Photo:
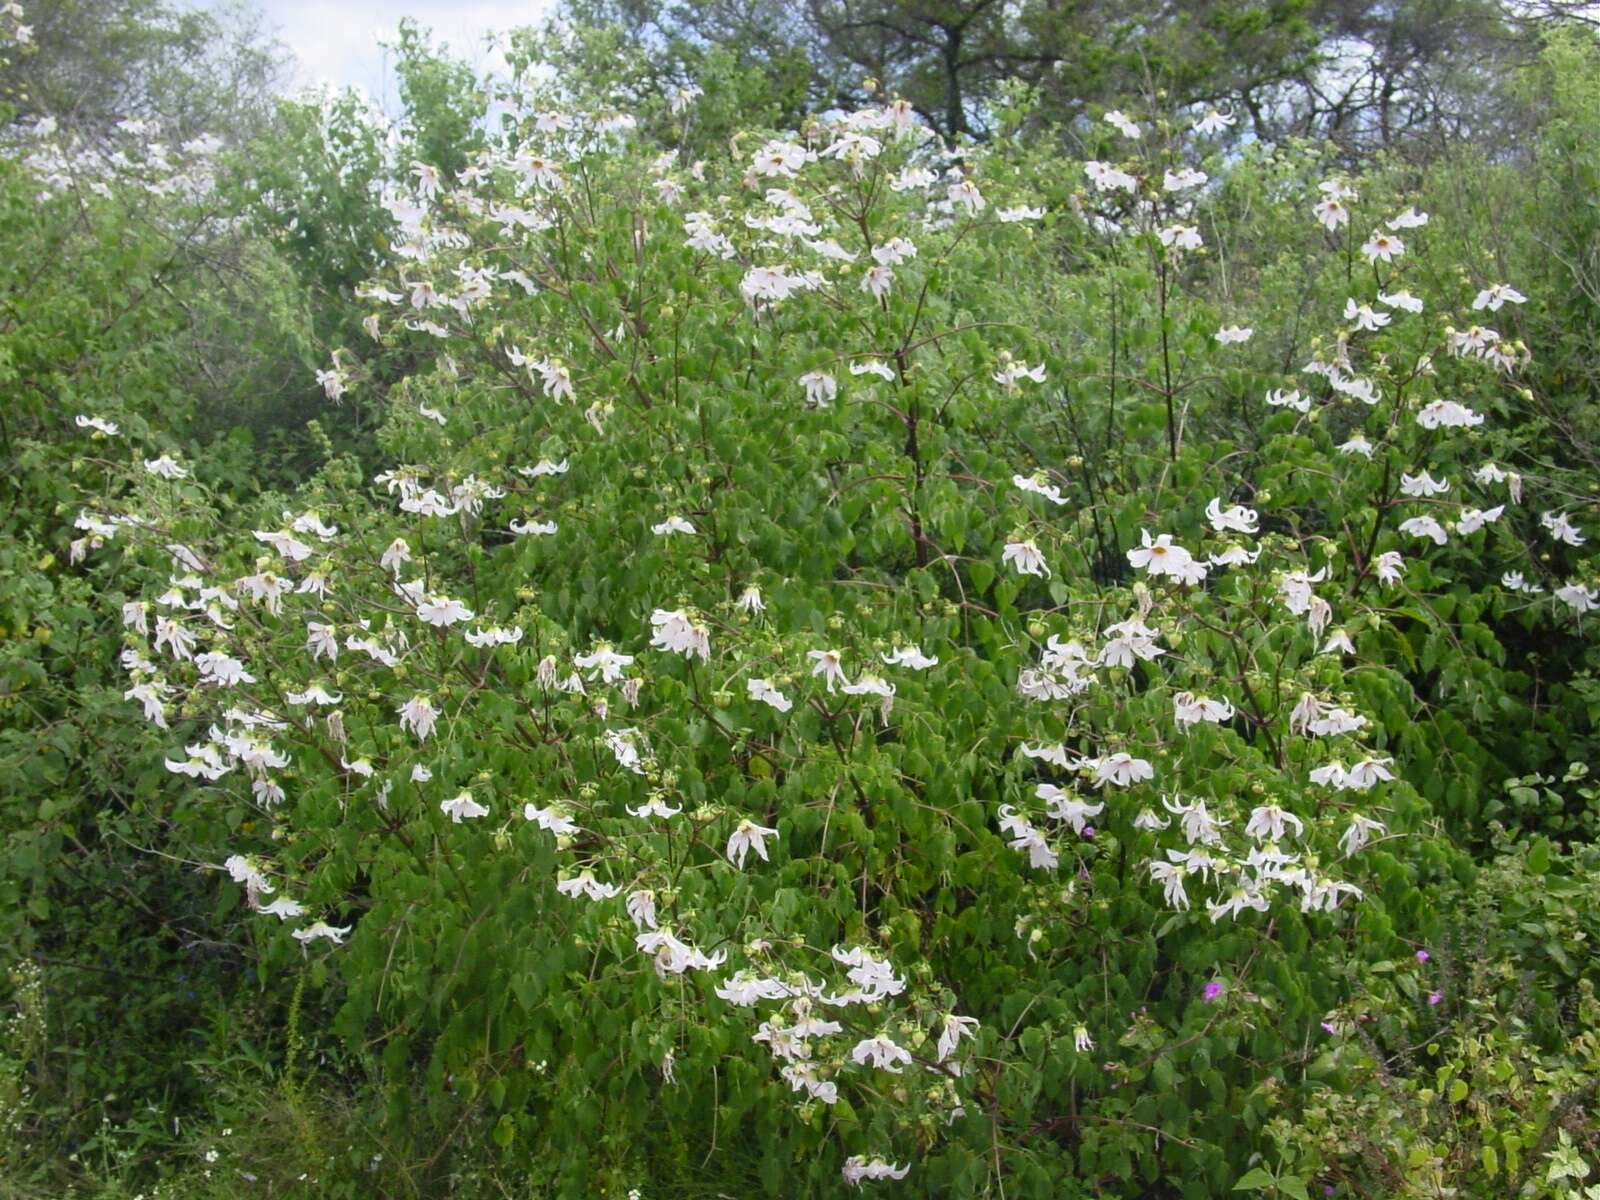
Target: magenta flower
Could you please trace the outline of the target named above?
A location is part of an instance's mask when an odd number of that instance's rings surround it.
[[[1220,981],[1214,980],[1207,983],[1203,990],[1203,1000],[1208,1003],[1214,1002],[1224,991],[1224,984]]]
[[[1431,956],[1427,950],[1423,949],[1419,949],[1416,953],[1416,960],[1420,963],[1425,963],[1429,961]]]
[[[1434,991],[1429,994],[1428,999],[1429,1006],[1436,1006],[1441,1003],[1444,998],[1443,993],[1438,991]]]

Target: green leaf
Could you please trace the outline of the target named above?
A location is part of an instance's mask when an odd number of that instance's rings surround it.
[[[1550,847],[1548,842],[1542,839],[1535,842],[1529,852],[1527,862],[1528,868],[1533,874],[1543,875],[1548,872],[1550,864]]]
[[[1273,1176],[1264,1168],[1256,1167],[1250,1171],[1236,1182],[1233,1187],[1232,1191],[1258,1191],[1273,1187],[1275,1183]]]
[[[501,1116],[494,1127],[492,1135],[494,1142],[502,1149],[509,1147],[515,1137],[515,1125],[510,1114],[506,1113]]]

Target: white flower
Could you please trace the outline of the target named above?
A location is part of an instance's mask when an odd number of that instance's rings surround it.
[[[1339,845],[1345,857],[1349,857],[1356,853],[1367,845],[1373,832],[1384,832],[1386,828],[1382,822],[1367,818],[1359,814],[1352,814],[1350,825],[1340,839]]]
[[[1007,543],[1002,554],[1002,563],[1012,563],[1019,574],[1049,577],[1050,573],[1042,554],[1032,540]]]
[[[806,402],[817,407],[827,407],[837,396],[837,382],[832,375],[818,371],[812,371],[800,376],[799,381],[805,391]]]
[[[1128,560],[1134,568],[1147,570],[1152,577],[1169,576],[1181,582],[1189,582],[1193,576],[1194,569],[1198,568],[1200,578],[1204,577],[1207,568],[1195,563],[1192,554],[1182,546],[1173,544],[1170,534],[1160,534],[1153,542],[1147,530],[1141,530],[1141,547],[1127,552]]]
[[[632,729],[620,730],[606,730],[604,738],[608,747],[612,752],[619,766],[635,774],[643,775],[645,772],[638,748],[634,743],[635,733]]]
[[[1508,284],[1497,284],[1478,292],[1472,305],[1473,310],[1482,310],[1486,308],[1492,311],[1498,311],[1504,303],[1524,304],[1527,298]]]
[[[189,474],[188,470],[181,465],[168,454],[164,453],[155,459],[151,460],[145,460],[144,465],[146,471],[150,474],[169,480],[179,480],[187,478]]]
[[[1345,780],[1348,774],[1341,762],[1335,761],[1314,769],[1309,774],[1310,783],[1341,789],[1345,786]]]
[[[1425,497],[1445,494],[1451,486],[1447,481],[1435,480],[1425,470],[1419,475],[1415,477],[1405,473],[1401,474],[1401,493],[1409,497]]]
[[[1424,308],[1423,301],[1407,291],[1403,290],[1390,294],[1380,290],[1378,294],[1379,301],[1387,306],[1414,314],[1421,313]]]
[[[155,681],[134,684],[123,693],[124,699],[139,700],[143,708],[143,717],[162,729],[168,728],[164,698],[172,690],[168,685]]]
[[[94,430],[97,434],[107,437],[115,436],[119,431],[119,426],[114,422],[93,416],[79,415],[74,418],[77,428],[86,428]]]
[[[1174,720],[1180,729],[1199,722],[1220,723],[1231,720],[1235,714],[1235,708],[1229,701],[1206,698],[1184,691],[1174,695]]]
[[[1340,453],[1348,455],[1361,454],[1371,461],[1374,451],[1373,444],[1358,432],[1336,448]]]
[[[335,706],[342,701],[342,694],[330,692],[319,683],[314,682],[301,692],[290,691],[285,693],[285,699],[291,704],[299,706],[304,705]]]
[[[880,656],[887,665],[906,667],[915,670],[925,670],[938,664],[939,658],[925,656],[919,647],[902,646],[897,648],[890,654],[885,654]]]
[[[824,676],[827,688],[830,693],[834,691],[836,683],[848,685],[848,681],[842,669],[840,652],[836,650],[814,650],[808,652],[808,656],[814,663],[811,674],[814,677],[818,675]]]
[[[224,867],[235,882],[245,885],[250,903],[254,906],[256,897],[261,894],[271,894],[274,890],[263,871],[253,858],[236,854],[229,857],[224,863]]]
[[[963,1037],[971,1039],[977,1037],[975,1032],[979,1027],[979,1022],[973,1018],[949,1014],[943,1020],[937,1046],[937,1061],[943,1062],[957,1047]]]
[[[1356,648],[1348,633],[1342,629],[1336,629],[1329,637],[1322,647],[1321,653],[1331,653],[1336,651],[1352,655],[1356,653]]]
[[[1213,923],[1218,922],[1223,916],[1232,915],[1235,919],[1247,908],[1264,912],[1268,910],[1269,903],[1264,895],[1247,885],[1232,888],[1227,899],[1220,902],[1212,900],[1207,902],[1207,911]]]
[[[996,210],[996,219],[1002,223],[1017,223],[1025,221],[1041,219],[1045,214],[1045,209],[1037,207],[1032,207],[1024,205]]]
[[[1394,776],[1388,768],[1392,760],[1387,758],[1368,758],[1355,764],[1346,771],[1342,787],[1348,790],[1368,790],[1378,782],[1392,781]]]
[[[1102,162],[1091,160],[1084,164],[1085,173],[1100,192],[1119,191],[1132,192],[1138,188],[1138,180],[1132,175]]]
[[[646,803],[638,808],[626,806],[626,811],[637,818],[656,817],[666,820],[682,812],[682,807],[672,808],[658,795],[653,795],[647,799]]]
[[[896,377],[893,369],[885,362],[873,360],[858,362],[852,362],[849,367],[850,374],[858,376],[868,374],[874,375],[888,382],[893,382]]]
[[[1586,538],[1566,515],[1552,511],[1546,511],[1540,514],[1540,525],[1548,531],[1553,539],[1574,546],[1585,545]]]
[[[1574,582],[1555,589],[1553,596],[1567,605],[1580,615],[1594,610],[1600,600],[1600,591]]]
[[[709,633],[705,625],[694,620],[682,610],[658,610],[653,613],[651,620],[654,631],[650,644],[654,648],[676,652],[691,658],[697,655],[704,661],[709,661]]]
[[[1303,722],[1306,732],[1315,736],[1338,736],[1343,734],[1357,732],[1367,724],[1367,718],[1339,707],[1324,707],[1318,703],[1316,712]]]
[[[438,595],[429,595],[416,605],[416,614],[424,622],[434,626],[444,628],[460,622],[473,619],[474,614],[462,602]]]
[[[1502,584],[1509,590],[1531,594],[1543,593],[1543,587],[1537,584],[1529,584],[1525,580],[1521,571],[1508,571],[1502,575]]]
[[[303,915],[305,911],[304,907],[298,902],[286,897],[281,897],[257,910],[265,915],[273,915],[279,917],[282,921]]]
[[[1125,136],[1131,139],[1138,139],[1142,137],[1142,132],[1137,124],[1119,110],[1114,109],[1105,114],[1105,120],[1116,128]]]
[[[236,587],[257,603],[264,603],[269,613],[273,615],[282,615],[282,597],[291,591],[291,581],[270,571],[264,571],[255,575],[242,577],[236,581]]]
[[[1139,782],[1153,779],[1153,766],[1146,760],[1134,757],[1125,752],[1119,752],[1102,758],[1087,760],[1085,765],[1094,769],[1094,786],[1099,787],[1109,783],[1122,787],[1131,786]]]
[[[1400,550],[1385,550],[1373,560],[1373,569],[1378,575],[1378,581],[1382,584],[1397,584],[1405,570],[1405,558],[1400,557]]]
[[[618,885],[602,883],[596,880],[591,871],[583,870],[577,876],[560,880],[556,883],[556,890],[561,894],[575,898],[580,894],[587,895],[590,900],[597,901],[613,897],[620,893]]]
[[[769,861],[765,841],[767,837],[778,837],[778,831],[774,828],[763,827],[747,819],[741,821],[730,836],[725,851],[726,856],[742,871],[749,850],[754,849],[758,857],[763,861]]]
[[[780,712],[789,712],[792,708],[792,701],[766,679],[753,678],[747,681],[747,693],[750,699],[763,702]]]
[[[1006,361],[1001,370],[993,374],[993,380],[1012,391],[1020,380],[1027,379],[1039,383],[1045,382],[1046,376],[1045,364],[1041,363],[1031,368],[1021,361]]]
[[[846,695],[873,695],[886,699],[894,696],[896,690],[894,685],[871,673],[861,675],[856,683],[846,683],[841,689]]]
[[[1164,893],[1164,902],[1170,906],[1182,910],[1187,910],[1191,905],[1185,889],[1185,881],[1189,873],[1185,867],[1176,863],[1165,863],[1153,859],[1148,865],[1152,879],[1162,885]],[[1166,828],[1163,824],[1154,828]],[[1176,852],[1168,851],[1170,856]],[[1155,814],[1150,814],[1153,821]]]
[[[399,714],[401,728],[413,731],[420,741],[425,741],[434,728],[438,714],[428,697],[421,694],[413,696],[397,710]]]
[[[578,826],[565,814],[553,806],[546,808],[540,808],[531,803],[525,803],[523,810],[525,820],[537,824],[540,828],[560,836],[566,836],[578,832]]]
[[[487,815],[490,809],[476,802],[468,791],[463,791],[453,798],[439,802],[440,811],[450,817],[453,823],[459,824],[463,818],[477,818]]]
[[[963,206],[969,215],[982,211],[986,206],[986,201],[975,184],[966,179],[953,184],[948,188],[947,195],[951,204]]]
[[[776,302],[787,299],[793,292],[803,290],[809,285],[805,277],[791,274],[783,267],[775,268],[755,267],[747,271],[741,282],[741,292],[750,303],[763,300]]]
[[[1075,794],[1049,784],[1041,784],[1036,787],[1036,797],[1046,802],[1047,815],[1054,819],[1067,822],[1076,834],[1083,834],[1089,818],[1096,816],[1104,809],[1104,803],[1092,804],[1079,799]]]
[[[1429,220],[1428,214],[1418,210],[1413,206],[1386,222],[1391,231],[1421,227],[1426,225]]]
[[[577,667],[590,672],[590,679],[598,678],[603,683],[612,684],[621,680],[627,667],[635,661],[633,656],[616,653],[608,644],[602,643],[591,654],[575,656],[573,661]]]
[[[1469,507],[1463,508],[1456,523],[1457,532],[1466,535],[1476,532],[1488,524],[1496,521],[1503,515],[1505,506],[1501,505],[1485,510]]]
[[[303,562],[313,554],[313,548],[288,535],[280,532],[254,531],[253,536],[258,540],[271,546],[274,551],[292,562]]]
[[[659,536],[675,534],[683,534],[692,535],[696,533],[694,526],[686,519],[680,516],[672,515],[662,522],[652,526],[652,532]]]
[[[256,683],[256,677],[247,671],[242,662],[220,651],[213,651],[198,655],[194,660],[201,673],[201,683],[229,687],[242,683]]]
[[[1181,224],[1175,224],[1158,229],[1157,238],[1163,247],[1176,249],[1180,251],[1199,249],[1203,243],[1198,227]]]
[[[813,158],[801,145],[776,139],[767,142],[756,154],[751,167],[758,175],[792,177]]]
[[[1042,496],[1059,505],[1067,504],[1067,499],[1061,495],[1058,487],[1045,481],[1043,471],[1031,476],[1013,475],[1012,483],[1021,490]]]
[[[1375,230],[1362,247],[1362,251],[1369,263],[1383,262],[1392,264],[1393,260],[1404,253],[1405,247],[1401,239],[1391,233]]]
[[[629,917],[635,924],[637,930],[652,929],[657,927],[656,903],[654,894],[647,890],[636,890],[628,895],[625,902],[625,908]]]
[[[1218,532],[1230,530],[1253,535],[1258,530],[1258,513],[1241,505],[1235,505],[1225,510],[1221,508],[1221,498],[1213,498],[1206,507],[1205,513],[1213,529]]]
[[[1400,523],[1398,529],[1415,537],[1432,539],[1436,544],[1442,546],[1447,543],[1448,537],[1443,527],[1434,517],[1425,515],[1408,519]]]
[[[1265,396],[1266,403],[1272,407],[1286,407],[1301,413],[1309,413],[1311,402],[1310,397],[1303,395],[1298,389],[1286,392],[1282,389],[1270,389]]]
[[[1245,829],[1246,835],[1260,840],[1283,841],[1287,826],[1292,826],[1296,837],[1304,833],[1304,824],[1298,817],[1275,804],[1270,804],[1254,808]]]
[[[315,939],[324,938],[338,944],[343,944],[343,939],[351,930],[351,926],[339,927],[333,927],[322,921],[317,921],[312,926],[302,929],[293,931],[292,936],[303,943],[308,944]]]
[[[310,621],[307,626],[308,635],[306,644],[314,662],[325,656],[332,661],[337,661],[339,646],[334,626]]]
[[[1223,345],[1241,344],[1249,340],[1253,334],[1253,328],[1234,325],[1220,328],[1214,336],[1216,341]]]
[[[1080,1024],[1075,1027],[1073,1036],[1075,1050],[1080,1053],[1085,1053],[1093,1049],[1094,1044],[1085,1026]]]
[[[930,170],[920,167],[906,167],[890,181],[891,191],[901,192],[926,188],[937,182],[938,177]]]
[[[861,281],[861,290],[868,291],[877,299],[882,301],[890,291],[894,273],[890,267],[879,264],[867,269]]]
[[[753,585],[745,587],[735,603],[735,609],[752,615],[765,611],[765,605],[758,587]]]
[[[1165,171],[1163,179],[1163,190],[1170,192],[1182,191],[1202,185],[1209,179],[1205,172],[1192,168],[1182,168],[1177,171]]]
[[[1470,427],[1483,424],[1484,416],[1454,401],[1442,400],[1432,401],[1417,412],[1416,423],[1425,429]]]
[[[1279,588],[1285,606],[1292,615],[1304,615],[1309,609],[1313,596],[1312,585],[1323,581],[1327,574],[1327,568],[1323,567],[1313,574],[1309,574],[1303,570],[1287,573],[1279,580]]]
[[[1312,210],[1314,216],[1329,232],[1333,232],[1349,223],[1350,215],[1349,210],[1341,200],[1332,196],[1328,196],[1316,203]]]
[[[517,472],[527,478],[534,479],[542,477],[564,474],[569,470],[569,462],[564,459],[559,463],[555,463],[549,460],[542,460],[532,468],[520,467],[516,468]]]
[[[851,1058],[854,1063],[863,1065],[870,1061],[874,1067],[897,1074],[901,1073],[902,1066],[912,1064],[911,1054],[884,1034],[858,1041],[851,1051]]]
[[[1194,126],[1195,131],[1203,135],[1213,135],[1218,134],[1233,126],[1237,119],[1234,114],[1221,112],[1215,109],[1208,109],[1203,117]]]
[[[848,1157],[840,1171],[846,1185],[857,1186],[864,1180],[874,1180],[887,1179],[900,1180],[905,1178],[909,1171],[909,1166],[902,1166],[891,1164],[880,1158],[867,1159],[859,1154]]]
[[[559,528],[555,521],[522,521],[514,518],[508,525],[511,532],[519,536],[547,536],[555,534]]]
[[[895,237],[873,248],[872,255],[875,262],[885,266],[893,266],[916,257],[918,252],[914,243],[902,237]]]
[[[1355,322],[1357,329],[1367,331],[1376,331],[1390,324],[1392,317],[1388,314],[1378,312],[1368,305],[1358,304],[1354,298],[1347,298],[1344,314],[1344,320]]]

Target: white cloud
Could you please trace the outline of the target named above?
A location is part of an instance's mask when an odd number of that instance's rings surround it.
[[[552,6],[552,0],[409,0],[396,4],[385,0],[260,0],[266,21],[297,59],[296,85],[358,86],[389,108],[398,96],[392,74],[392,54],[379,46],[379,40],[391,40],[401,19],[408,16],[432,31],[434,43],[447,42],[453,55],[480,67],[505,65],[499,53],[486,47],[485,36],[542,20]]]

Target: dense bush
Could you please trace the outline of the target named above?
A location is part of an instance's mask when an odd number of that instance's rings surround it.
[[[382,212],[349,211],[315,235],[290,214],[327,196],[355,206],[338,154],[376,180],[376,136],[347,109],[321,110],[348,137],[321,175],[275,160],[276,183],[237,201],[278,231],[261,260],[324,282],[329,307],[364,252],[351,230],[397,230],[359,302],[298,326],[352,334],[316,374],[328,400],[382,415],[370,444],[311,426],[304,480],[240,486],[253,456],[164,408],[172,312],[137,307],[151,372],[112,390],[56,386],[17,437],[29,518],[5,601],[46,630],[6,650],[8,675],[54,695],[5,732],[34,815],[8,818],[20,946],[46,949],[74,839],[157,851],[195,871],[105,880],[107,894],[213,925],[199,1003],[213,1023],[187,1074],[222,1125],[184,1143],[202,1155],[186,1186],[427,1195],[494,1183],[553,1194],[829,1194],[869,1179],[914,1195],[1170,1195],[1579,1194],[1595,1160],[1594,839],[1592,445],[1560,438],[1594,394],[1543,362],[1538,330],[1575,363],[1586,292],[1554,289],[1568,263],[1448,202],[1468,178],[1461,163],[1330,176],[1314,145],[1221,152],[1219,113],[1111,113],[1081,136],[1099,158],[1071,164],[1037,141],[943,151],[901,104],[817,118],[799,132],[751,131],[705,161],[681,162],[615,112],[578,113],[522,84],[472,85],[447,68],[418,72],[419,95],[493,114],[464,146],[447,114],[411,122],[414,148],[450,140],[450,158],[397,162]],[[41,1139],[39,1002],[24,990],[0,1096]],[[1582,172],[1597,139],[1577,86],[1553,110],[1548,171]],[[235,994],[218,968],[243,953],[262,999]],[[89,910],[64,927],[79,947],[118,920]],[[185,205],[147,221],[152,248],[183,228]],[[77,1148],[140,1160],[112,1128]],[[1570,41],[1550,51],[1558,74],[1598,55]],[[383,1107],[386,1136],[350,1134]],[[106,1101],[111,1126],[151,1125]],[[150,181],[112,181],[112,207]],[[72,792],[116,799],[95,815]],[[85,200],[85,219],[128,220]]]

